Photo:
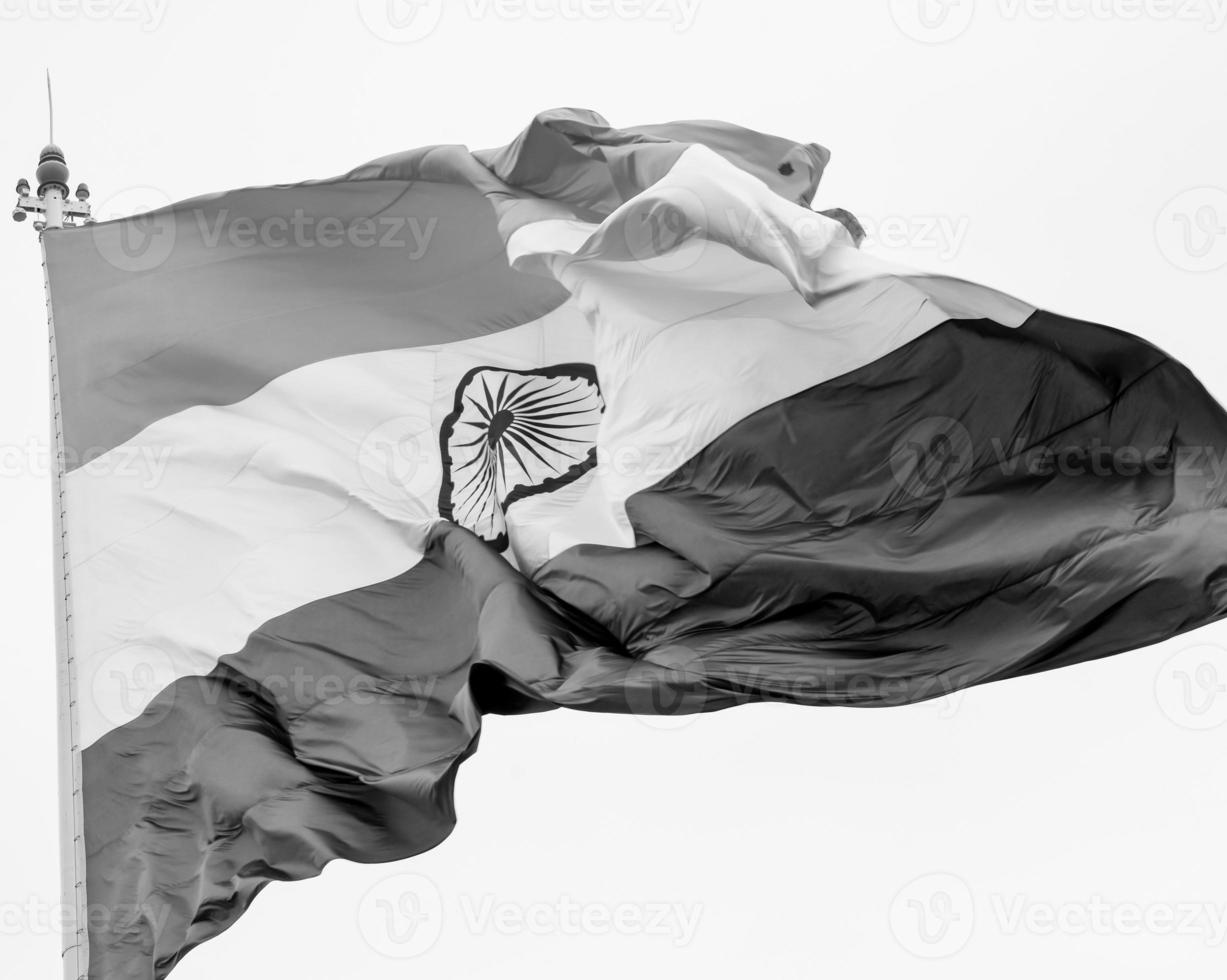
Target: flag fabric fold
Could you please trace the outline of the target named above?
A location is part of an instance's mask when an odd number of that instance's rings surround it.
[[[456,771],[476,746],[483,715],[567,708],[652,714],[707,712],[753,701],[886,707],[1138,648],[1220,618],[1227,609],[1226,415],[1185,367],[1133,335],[1049,313],[984,286],[892,266],[859,251],[860,225],[844,210],[813,211],[828,151],[712,121],[616,129],[592,111],[547,111],[505,148],[428,147],[380,159],[333,180],[214,194],[137,217],[45,234],[62,428],[71,648],[78,675],[91,979],[164,978],[189,949],[227,929],[268,881],[309,878],[331,860],[392,861],[434,847],[451,832]]]

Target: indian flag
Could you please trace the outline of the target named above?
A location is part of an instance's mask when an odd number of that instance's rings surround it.
[[[860,252],[861,227],[847,211],[812,209],[828,151],[712,121],[616,129],[592,111],[546,111],[505,148],[427,147],[373,161],[337,179],[226,192],[112,222],[47,232],[56,422],[60,438],[64,623],[79,757],[81,935],[92,980],[163,978],[189,949],[227,929],[266,882],[315,876],[329,860],[394,861],[436,846],[454,827],[452,789],[459,765],[475,748],[483,713],[571,708],[619,712],[702,712],[765,698],[814,705],[896,705],[1145,646],[1220,617],[1227,606],[1227,490],[1221,477],[1227,417],[1187,369],[1137,337],[1044,311],[980,285],[892,266]]]

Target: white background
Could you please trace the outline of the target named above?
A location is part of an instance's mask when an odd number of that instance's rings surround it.
[[[381,154],[430,143],[504,144],[539,110],[563,104],[593,108],[618,125],[712,116],[831,147],[835,157],[815,206],[844,206],[864,217],[884,255],[1000,286],[1044,307],[1138,332],[1189,363],[1221,400],[1227,399],[1227,134],[1221,100],[1227,88],[1227,0],[868,0],[815,4],[784,0],[550,0],[426,3],[398,30],[396,5],[359,3],[0,0],[0,70],[5,98],[1,177],[31,177],[45,135],[42,66],[55,72],[58,140],[108,215],[228,187],[330,176]],[[189,954],[175,980],[388,978],[754,976],[870,978],[1221,977],[1227,964],[1227,655],[1227,627],[1212,627],[1145,651],[904,709],[864,711],[758,705],[678,724],[565,713],[488,720],[481,750],[460,774],[458,831],[435,852],[389,867],[334,864],[314,881],[270,886],[231,932]],[[0,704],[0,977],[58,976],[56,768],[49,483],[38,448],[47,445],[44,306],[36,238],[28,223],[0,233],[3,304],[0,368],[1,675]]]

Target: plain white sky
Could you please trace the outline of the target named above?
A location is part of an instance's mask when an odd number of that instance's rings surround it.
[[[504,144],[539,110],[563,104],[593,108],[618,125],[712,116],[831,147],[835,158],[815,205],[847,207],[862,216],[884,255],[1000,286],[1044,307],[1138,332],[1189,363],[1221,400],[1227,399],[1227,132],[1221,108],[1227,85],[1227,0],[860,0],[810,5],[788,0],[489,0],[318,2],[0,0],[0,70],[6,105],[0,176],[30,178],[46,136],[42,68],[55,72],[58,141],[106,214],[225,188],[329,176],[385,153],[429,143]],[[1213,627],[1146,651],[905,709],[866,711],[756,706],[676,724],[564,713],[488,721],[481,750],[460,774],[458,831],[438,850],[395,866],[334,865],[313,882],[270,886],[231,932],[187,956],[176,980],[289,976],[304,979],[711,976],[980,978],[1222,976],[1227,962],[1227,693],[1227,627]],[[0,233],[3,304],[0,368],[0,652],[7,682],[0,686],[0,976],[58,977],[55,716],[46,405],[46,332],[37,240],[28,223]]]

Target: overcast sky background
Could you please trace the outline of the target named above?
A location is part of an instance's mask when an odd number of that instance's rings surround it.
[[[788,0],[494,0],[293,2],[0,0],[0,71],[5,99],[0,178],[31,177],[46,136],[43,67],[56,81],[56,138],[106,216],[220,189],[331,176],[377,156],[423,144],[503,145],[540,110],[565,104],[598,110],[615,125],[714,117],[830,147],[835,156],[815,203],[860,214],[882,255],[999,286],[1041,306],[1134,331],[1188,362],[1220,400],[1227,400],[1227,150],[1227,0],[862,0],[808,5]],[[481,748],[459,777],[457,832],[434,852],[391,866],[332,865],[315,881],[269,886],[233,930],[188,955],[175,980],[288,976],[304,979],[698,976],[1023,978],[1076,976],[1221,978],[1227,959],[1227,627],[1215,627],[1121,657],[897,710],[755,706],[677,723],[569,713],[488,719]],[[49,479],[40,449],[47,445],[46,324],[36,236],[28,223],[0,233],[4,293],[0,357],[0,652],[7,682],[0,686],[0,976],[58,977],[55,702]]]

